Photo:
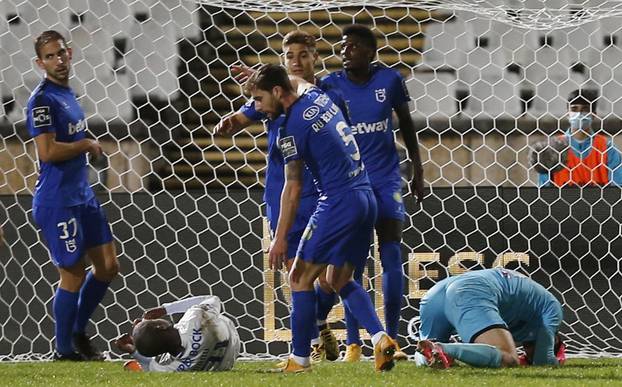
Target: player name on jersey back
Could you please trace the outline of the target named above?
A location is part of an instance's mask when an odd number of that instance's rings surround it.
[[[371,188],[361,160],[356,142],[349,126],[340,109],[328,95],[316,88],[311,88],[298,98],[290,108],[279,134],[279,148],[287,163],[293,160],[302,159],[312,175],[321,196],[334,195],[358,188]]]
[[[334,116],[338,113],[339,113],[339,109],[336,104],[332,104],[330,108],[320,116],[318,120],[312,124],[312,129],[317,132],[322,129],[325,125],[329,123]],[[327,96],[325,95],[321,95],[325,97]],[[318,111],[319,113],[319,108]]]

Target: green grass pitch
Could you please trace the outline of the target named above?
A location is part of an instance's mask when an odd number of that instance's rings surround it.
[[[570,359],[565,366],[558,368],[536,367],[495,370],[474,368],[463,366],[441,371],[417,367],[411,362],[399,362],[392,372],[375,373],[371,361],[352,364],[324,362],[313,366],[313,371],[304,374],[286,375],[264,373],[265,370],[273,366],[276,362],[238,361],[233,371],[216,373],[131,373],[123,371],[121,362],[90,363],[56,363],[50,362],[0,363],[0,386],[159,386],[198,386],[202,385],[217,386],[343,386],[352,387],[378,385],[385,386],[472,386],[514,387],[523,386],[622,386],[622,359]]]

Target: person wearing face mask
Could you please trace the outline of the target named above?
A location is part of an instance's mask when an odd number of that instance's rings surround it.
[[[604,186],[611,184],[622,185],[622,168],[618,168],[622,162],[620,151],[616,148],[611,139],[604,135],[594,132],[592,125],[598,97],[597,92],[592,90],[576,90],[571,92],[568,99],[569,107],[568,115],[570,127],[561,137],[569,145],[566,151],[564,166],[553,172],[539,174],[539,186],[555,186],[559,187],[572,186]]]

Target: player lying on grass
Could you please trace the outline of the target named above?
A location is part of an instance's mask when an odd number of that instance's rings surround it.
[[[497,268],[470,272],[442,280],[430,289],[421,301],[420,311],[421,327],[417,351],[426,359],[424,363],[435,368],[448,368],[454,358],[472,366],[496,368],[518,366],[521,362],[516,347],[519,342],[525,345],[527,353],[522,363],[537,365],[558,365],[564,358],[563,344],[556,346],[557,333],[563,318],[561,303],[540,284],[512,270]],[[448,343],[451,335],[457,332],[464,343]]]
[[[221,313],[221,300],[215,296],[197,296],[166,304],[145,312],[142,320],[135,320],[132,334],[124,334],[115,341],[115,345],[124,353],[129,353],[136,359],[126,363],[124,367],[135,372],[140,370],[165,372],[180,371],[223,371],[232,369],[240,350],[240,340],[233,322]],[[184,313],[179,322],[173,325],[163,316]]]

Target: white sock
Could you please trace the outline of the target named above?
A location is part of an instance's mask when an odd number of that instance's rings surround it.
[[[291,354],[290,356],[295,362],[304,367],[306,367],[310,366],[310,357],[302,357]]]
[[[371,341],[372,339],[372,345],[375,347],[378,342],[380,341],[383,336],[387,335],[384,331],[380,331],[373,335]]]
[[[320,338],[318,337],[311,339],[311,345],[319,345],[320,343]]]

